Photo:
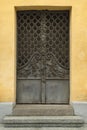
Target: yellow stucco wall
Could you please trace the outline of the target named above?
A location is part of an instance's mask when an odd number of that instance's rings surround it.
[[[15,73],[16,67],[15,69],[16,64],[15,61],[16,47],[15,49],[16,44],[16,40],[15,29],[16,31],[15,22],[15,6],[17,10],[18,9],[30,9],[28,8],[35,9],[33,8],[40,9],[47,9],[51,7],[49,6],[53,6],[52,9],[64,9],[65,6],[69,7],[71,6],[72,7],[71,12],[71,25],[70,30],[71,28],[70,45],[70,64],[71,68],[70,81],[70,100],[73,101],[87,101],[87,0],[0,0],[0,102],[5,102],[15,101],[15,97],[16,79]],[[34,6],[36,7],[32,7],[30,6]],[[18,7],[20,6],[21,8]]]

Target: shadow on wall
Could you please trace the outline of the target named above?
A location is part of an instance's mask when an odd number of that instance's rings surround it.
[[[2,123],[2,120],[5,115],[8,115],[12,113],[13,103],[9,102],[5,103],[0,103],[0,123]]]

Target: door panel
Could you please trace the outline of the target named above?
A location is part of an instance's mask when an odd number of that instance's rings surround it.
[[[41,103],[41,61],[42,63],[41,56],[41,21],[40,12],[30,11],[18,11],[17,14],[17,103]]]
[[[41,103],[41,80],[37,80],[33,79],[35,80],[18,80],[17,83],[18,88],[17,89],[17,103]]]
[[[64,104],[69,102],[69,97],[67,96],[69,93],[69,81],[67,80],[58,80],[60,79],[55,80],[54,78],[54,80],[50,79],[52,80],[46,80],[46,103],[60,103],[60,104],[64,103]]]
[[[51,11],[45,10],[38,10],[40,11],[34,10],[30,10],[32,11],[17,11],[17,103],[65,103],[69,103],[69,11],[61,11],[49,10]]]
[[[46,13],[46,33],[47,31],[46,36],[46,70],[46,103],[68,103],[69,101],[69,18],[69,14],[66,10],[66,12],[60,11],[50,11]]]

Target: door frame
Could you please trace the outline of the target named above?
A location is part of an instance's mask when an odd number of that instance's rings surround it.
[[[71,97],[71,63],[72,59],[71,54],[72,56],[71,49],[71,44],[72,38],[71,40],[72,32],[71,34],[72,30],[71,31],[72,27],[72,7],[70,6],[59,6],[61,7],[55,6],[27,6],[29,7],[25,6],[26,7],[21,6],[17,6],[15,7],[14,8],[14,75],[15,79],[14,80],[14,103],[15,101],[14,106],[16,104],[16,100],[17,94],[16,96],[16,91],[17,83],[16,85],[17,80],[17,76],[16,72],[17,68],[16,65],[17,67],[17,61],[16,63],[17,59],[17,33],[16,35],[17,30],[16,27],[17,29],[16,17],[16,13],[19,9],[20,11],[25,10],[47,10],[45,9],[50,10],[68,10],[70,14],[69,22],[70,20],[69,26],[69,30],[70,28],[69,33],[69,57],[70,67],[69,78],[70,76],[69,81],[69,103],[70,105]]]

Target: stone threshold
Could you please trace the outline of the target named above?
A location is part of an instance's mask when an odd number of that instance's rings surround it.
[[[5,127],[82,127],[84,123],[82,118],[78,116],[15,116],[11,115],[13,116],[5,116],[3,122]]]
[[[41,105],[42,104],[34,105],[29,104],[31,105],[23,104],[25,105],[16,104],[13,109],[12,115],[19,116],[73,116],[74,115],[74,111],[72,106],[70,105],[43,105],[45,104]]]

